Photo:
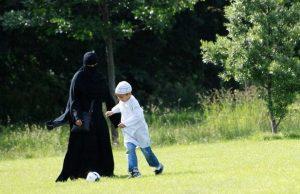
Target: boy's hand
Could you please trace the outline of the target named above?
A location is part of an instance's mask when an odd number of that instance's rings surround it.
[[[120,123],[119,122],[118,127],[123,128],[127,127],[122,123]]]
[[[79,119],[80,120],[76,120],[75,124],[80,127],[82,125],[82,121]]]
[[[115,114],[111,111],[107,111],[105,114],[107,117],[112,115]]]

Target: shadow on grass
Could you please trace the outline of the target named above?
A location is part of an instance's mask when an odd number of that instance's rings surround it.
[[[115,175],[109,178],[118,179],[127,179],[129,175]]]
[[[300,139],[300,134],[295,134],[291,133],[291,134],[286,135],[286,138],[291,139]]]
[[[190,171],[174,172],[163,172],[162,174],[158,175],[143,175],[143,173],[141,177],[149,177],[164,176],[164,175],[173,176],[183,175],[192,174],[203,174],[206,172],[202,171],[194,171],[188,170]],[[128,179],[128,175],[116,175],[110,178],[117,179]]]
[[[300,134],[296,133],[292,133],[284,134],[281,133],[275,134],[268,133],[268,134],[263,135],[263,140],[276,140],[291,139],[300,139]]]

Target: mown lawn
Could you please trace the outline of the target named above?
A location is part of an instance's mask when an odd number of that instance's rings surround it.
[[[65,183],[55,183],[54,181],[61,169],[63,156],[58,157],[31,159],[9,160],[4,160],[0,161],[0,193],[6,194],[15,193],[43,194],[50,193],[152,193],[238,193],[300,193],[300,140],[248,141],[234,141],[218,143],[190,145],[177,145],[165,147],[155,147],[153,148],[158,157],[165,164],[165,171],[163,175],[155,176],[152,171],[147,165],[139,150],[139,155],[140,169],[143,176],[137,179],[127,179],[125,151],[120,149],[114,150],[115,162],[115,178],[102,178],[98,183],[89,183],[84,180],[72,181]]]

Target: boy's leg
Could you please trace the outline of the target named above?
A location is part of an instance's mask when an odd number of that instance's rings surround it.
[[[149,165],[149,166],[154,167],[156,168],[154,172],[155,172],[156,175],[158,175],[162,173],[164,169],[164,166],[160,163],[155,155],[152,151],[150,147],[145,147],[147,148],[141,148],[142,152],[144,155]]]
[[[145,148],[141,148],[141,150],[147,161],[149,165],[149,166],[153,167],[157,167],[156,168],[160,166],[160,164],[157,158],[153,152],[152,151],[151,147],[147,147]]]
[[[128,171],[131,172],[134,170],[132,169],[138,169],[137,159],[136,152],[136,145],[132,144],[134,143],[127,142],[129,143],[126,143],[127,152],[126,152],[128,160]]]

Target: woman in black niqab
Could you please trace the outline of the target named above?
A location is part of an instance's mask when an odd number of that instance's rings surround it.
[[[57,182],[65,181],[69,178],[73,179],[86,177],[88,172],[92,171],[96,171],[102,176],[112,176],[114,169],[114,163],[109,131],[107,124],[102,111],[102,102],[106,102],[107,107],[108,109],[112,108],[115,104],[113,97],[110,94],[108,85],[104,77],[96,71],[97,63],[97,55],[93,52],[87,52],[83,58],[83,65],[75,74],[71,82],[69,94],[69,98],[66,109],[64,114],[47,124],[50,129],[69,121],[71,130],[69,138],[68,149],[64,161],[62,170],[56,181]],[[90,130],[87,132],[72,132],[73,124],[82,122],[82,112],[89,112],[92,101],[94,101],[92,113]],[[111,121],[116,127],[120,120],[120,115],[115,116],[117,117],[111,118]]]

